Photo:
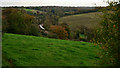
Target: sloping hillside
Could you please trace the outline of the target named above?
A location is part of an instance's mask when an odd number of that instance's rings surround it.
[[[94,12],[92,13],[87,13],[75,15],[67,16],[63,17],[59,19],[59,23],[68,23],[70,26],[71,30],[76,29],[77,26],[82,26],[83,25],[89,28],[95,28],[93,27],[98,26],[98,23],[100,20],[99,14],[103,14],[100,12]]]
[[[86,42],[72,41],[67,40],[51,39],[42,37],[28,36],[24,35],[10,34],[6,33],[5,35],[4,33],[2,40],[3,62],[3,66],[7,66],[5,65],[12,66],[93,66],[97,65],[97,60],[98,62],[99,58],[97,54],[98,51],[99,53],[99,47],[95,46],[91,43]]]

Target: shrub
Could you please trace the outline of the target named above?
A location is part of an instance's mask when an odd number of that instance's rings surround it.
[[[86,41],[86,39],[85,38],[79,37],[79,40],[82,41]]]
[[[38,25],[32,24],[30,28],[30,30],[29,34],[32,35],[37,36],[41,36],[41,34],[39,28],[36,26]]]
[[[8,26],[4,16],[2,16],[2,33],[8,32],[7,31]]]
[[[60,37],[56,36],[58,35],[54,33],[50,33],[46,36],[49,38],[53,38],[58,39]]]
[[[77,26],[75,30],[74,28],[74,31],[71,32],[71,35],[73,39],[82,40],[87,41],[91,41],[89,40],[93,39],[94,34],[94,30],[83,25],[79,26]],[[85,37],[83,39],[81,36],[81,35]]]

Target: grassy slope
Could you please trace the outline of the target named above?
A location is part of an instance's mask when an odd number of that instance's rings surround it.
[[[102,13],[98,12],[94,12],[92,13],[88,13],[75,15],[67,16],[63,17],[59,19],[59,23],[61,23],[65,22],[69,24],[71,29],[72,30],[76,28],[76,26],[80,26],[81,25],[87,26],[89,28],[95,28],[93,27],[98,26],[98,22],[100,21],[100,17],[98,15]]]
[[[2,39],[3,55],[3,66],[8,65],[14,66],[12,65],[21,66],[80,66],[90,66],[97,65],[96,62],[98,60],[99,60],[98,56],[95,54],[99,51],[99,47],[93,45],[92,43],[84,42],[73,41],[65,40],[52,39],[40,37],[30,36],[21,35],[13,34],[4,34]]]

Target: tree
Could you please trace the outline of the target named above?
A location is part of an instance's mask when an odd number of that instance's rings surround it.
[[[68,34],[64,27],[60,26],[51,26],[50,28],[52,32],[58,35],[59,39],[67,39],[68,38]]]
[[[64,22],[64,23],[61,24],[62,27],[64,27],[68,34],[68,38],[70,39],[70,29],[68,24]]]
[[[35,33],[37,33],[39,30],[38,29],[40,28],[33,28],[36,26],[37,27],[35,23],[34,22],[34,16],[32,16],[23,11],[22,9],[18,8],[7,8],[3,9],[3,16],[2,14],[3,22],[3,32],[13,33],[18,34],[22,34],[29,35],[33,34],[33,33],[30,32],[34,32],[32,30],[32,29],[36,29],[37,32],[35,32],[34,33],[34,35],[37,35]]]
[[[101,61],[99,62],[103,65],[119,65],[120,63],[120,56],[119,58],[120,54],[120,43],[119,45],[120,41],[120,5],[116,5],[118,4],[114,2],[111,2],[109,6],[103,10],[102,9],[103,13],[103,19],[101,23],[100,24],[101,27],[97,30],[96,31],[94,41],[96,43],[101,46],[102,52],[100,54]]]
[[[50,25],[52,25],[52,23],[51,19],[49,15],[46,15],[44,23],[44,27],[47,31],[48,29],[49,31]]]

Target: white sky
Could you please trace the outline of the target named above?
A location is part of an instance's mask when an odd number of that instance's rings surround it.
[[[106,6],[109,5],[105,2],[103,2],[108,0],[2,0],[1,3],[2,3],[1,6]],[[117,0],[109,0],[112,1],[119,1]]]

